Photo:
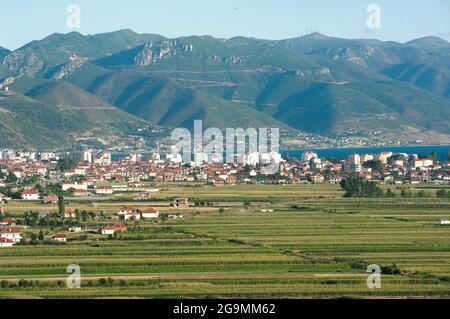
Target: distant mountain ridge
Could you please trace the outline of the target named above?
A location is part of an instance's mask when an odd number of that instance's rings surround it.
[[[297,130],[323,134],[341,133],[351,129],[371,134],[375,131],[383,131],[392,135],[450,135],[450,43],[440,38],[428,37],[411,41],[404,44],[366,39],[352,40],[335,38],[316,33],[299,38],[276,41],[241,37],[219,39],[209,36],[190,36],[171,39],[156,34],[138,34],[130,30],[121,30],[116,32],[85,36],[75,32],[67,34],[54,34],[40,41],[34,41],[12,52],[0,50],[0,83],[8,78],[14,78],[11,88],[42,103],[53,105],[71,104],[83,107],[90,105],[121,109],[149,123],[172,127],[181,126],[190,127],[194,119],[203,119],[206,126],[228,127],[247,126],[257,127],[270,126],[293,132]]]

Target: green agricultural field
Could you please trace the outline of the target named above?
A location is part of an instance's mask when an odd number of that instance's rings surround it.
[[[67,233],[70,240],[64,245],[29,245],[0,248],[0,298],[214,298],[264,298],[413,297],[450,298],[450,227],[439,225],[440,218],[450,218],[450,199],[436,199],[432,190],[426,198],[399,198],[359,199],[342,198],[343,193],[338,186],[297,185],[281,186],[196,187],[165,184],[150,202],[134,202],[130,200],[118,200],[103,202],[71,202],[69,206],[94,211],[105,210],[108,216],[116,212],[121,206],[156,207],[162,212],[182,214],[180,219],[128,223],[128,231],[114,238],[91,234],[70,234],[63,228],[43,228],[45,234]],[[397,267],[401,274],[382,274],[382,289],[369,289],[366,284],[368,275],[365,270],[369,264],[376,264],[388,270]],[[12,202],[6,207],[8,214],[19,217],[24,211],[46,209],[56,211],[56,206],[34,203]],[[214,206],[174,209],[168,205],[174,197],[189,197],[193,201],[211,201]],[[81,289],[66,288],[66,267],[72,264],[81,266]],[[92,229],[112,222],[104,221],[88,221],[87,226]],[[41,229],[24,229],[24,235]]]

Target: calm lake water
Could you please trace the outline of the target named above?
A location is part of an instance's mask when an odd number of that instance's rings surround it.
[[[306,151],[312,151],[316,153],[321,157],[330,158],[346,158],[353,154],[376,154],[380,153],[384,151],[391,151],[394,153],[406,153],[410,154],[427,155],[436,152],[440,160],[448,160],[448,153],[450,150],[450,146],[411,146],[409,147],[379,147],[357,148],[341,148],[319,149],[300,149],[287,151],[289,155],[297,158],[301,158],[302,153]],[[282,151],[281,153],[283,157],[286,151]]]

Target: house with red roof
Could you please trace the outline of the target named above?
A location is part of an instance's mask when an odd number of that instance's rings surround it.
[[[159,211],[154,208],[147,208],[149,209],[145,209],[141,214],[143,219],[152,219],[159,218]]]
[[[124,215],[122,215],[122,218],[125,220],[130,220],[132,219],[137,220],[141,220],[141,212],[130,212]]]
[[[117,225],[110,226],[106,226],[101,229],[101,234],[104,235],[113,235],[117,232],[124,232],[128,229],[127,228],[125,225],[121,224],[117,224]]]
[[[21,196],[23,200],[39,200],[39,192],[37,190],[33,189],[25,189],[22,194]]]
[[[0,219],[0,226],[15,226],[16,220],[17,219],[11,218],[2,218],[4,219]]]
[[[53,236],[52,235],[51,240],[59,242],[67,242],[67,236],[64,234],[57,234]]]
[[[51,195],[43,197],[42,201],[47,204],[54,204],[58,203],[58,197],[55,195]]]
[[[123,207],[119,210],[118,214],[119,216],[123,216],[130,213],[136,213],[137,211],[138,210],[133,207]]]
[[[107,195],[113,194],[114,191],[113,190],[112,186],[96,186],[95,188],[95,192],[96,194]]]
[[[67,207],[66,209],[65,207],[64,214],[64,218],[76,218],[76,213],[74,208],[71,208]]]
[[[15,243],[15,242],[11,240],[6,238],[1,238],[0,236],[0,247],[12,247]]]
[[[21,234],[16,228],[12,227],[8,227],[1,230],[0,231],[0,238],[5,238],[14,242],[15,243],[16,243],[20,242],[22,238]]]

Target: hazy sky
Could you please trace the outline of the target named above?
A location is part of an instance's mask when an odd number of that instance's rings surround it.
[[[14,49],[32,40],[40,39],[54,32],[66,33],[72,31],[90,34],[105,32],[128,28],[140,33],[156,33],[171,37],[186,35],[203,35],[208,34],[218,37],[230,37],[238,35],[272,39],[290,38],[309,33],[314,29],[327,35],[349,38],[375,38],[403,42],[423,36],[434,35],[450,40],[450,0],[444,0],[280,0],[115,0],[0,0],[0,45],[10,49]],[[381,9],[381,29],[375,31],[367,29],[366,22],[369,15],[366,11],[369,4],[378,4]],[[72,30],[67,27],[66,22],[68,15],[66,11],[69,4],[79,4],[81,9],[81,29]]]

